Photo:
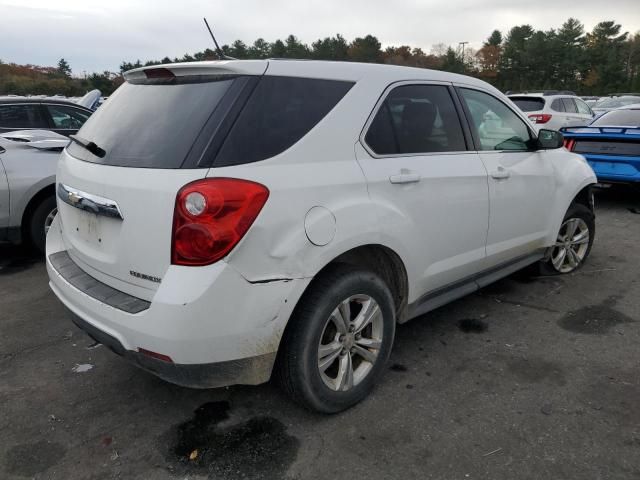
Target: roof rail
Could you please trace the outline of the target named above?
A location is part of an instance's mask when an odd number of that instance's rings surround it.
[[[525,94],[539,94],[544,96],[559,95],[566,95],[577,96],[575,92],[567,90],[524,90],[526,91],[519,92],[511,91],[507,91],[506,95]]]

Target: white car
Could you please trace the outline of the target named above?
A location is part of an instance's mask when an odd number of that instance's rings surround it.
[[[593,109],[594,113],[598,116],[610,111],[618,109],[625,106],[640,103],[640,96],[630,95],[620,95],[622,96],[604,97],[594,104]]]
[[[47,238],[47,265],[51,288],[71,312],[75,323],[95,338],[144,369],[176,384],[202,388],[266,382],[275,371],[291,396],[309,408],[325,412],[338,412],[363,399],[383,372],[392,347],[395,327],[533,263],[552,273],[572,272],[586,260],[594,238],[594,214],[590,189],[597,179],[584,159],[563,149],[561,133],[543,130],[538,133],[500,91],[477,79],[439,71],[384,65],[314,61],[262,60],[258,61],[218,61],[147,67],[126,72],[125,82],[89,120],[61,155],[57,173],[58,214]]]
[[[521,94],[509,95],[510,100],[514,102],[528,117],[537,127],[554,130],[558,130],[563,127],[580,126],[587,125],[592,119],[594,114],[590,107],[580,98],[572,95],[552,94],[548,95],[543,93],[529,93]]]

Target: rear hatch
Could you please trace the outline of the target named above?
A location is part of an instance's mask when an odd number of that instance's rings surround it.
[[[86,123],[62,154],[57,173],[58,204],[64,243],[70,256],[82,269],[107,285],[146,300],[151,300],[171,262],[171,242],[174,207],[177,193],[185,184],[205,177],[215,153],[220,132],[229,127],[230,118],[253,88],[258,76],[265,72],[267,61],[252,62],[208,62],[141,69],[125,74],[126,81]]]

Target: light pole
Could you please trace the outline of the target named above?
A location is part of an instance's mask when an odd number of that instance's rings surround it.
[[[466,68],[466,65],[464,61],[464,47],[468,42],[457,42],[459,43],[457,44],[462,46],[462,71],[464,72]]]

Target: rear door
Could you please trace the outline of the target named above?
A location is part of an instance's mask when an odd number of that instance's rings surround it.
[[[543,246],[548,233],[548,215],[552,210],[556,182],[551,161],[544,151],[536,151],[531,149],[534,136],[526,121],[517,114],[505,103],[488,92],[470,88],[459,88],[458,92],[467,113],[477,149],[488,172],[490,215],[487,242],[487,267],[496,266],[533,252]]]
[[[167,69],[159,69],[159,78],[154,74],[124,83],[97,112],[93,114],[78,133],[80,143],[94,142],[100,150],[71,142],[62,154],[57,174],[58,209],[62,224],[63,240],[70,256],[84,270],[99,280],[117,289],[149,301],[170,264],[173,211],[177,192],[185,185],[206,175],[211,158],[212,139],[216,131],[223,127],[227,114],[241,100],[241,94],[251,83],[253,77],[232,75],[195,75],[175,76]]]
[[[414,278],[410,278],[410,284],[417,287],[410,292],[410,302],[423,294],[460,280],[479,271],[484,263],[488,213],[487,173],[477,153],[470,149],[468,133],[459,116],[459,105],[450,84],[410,82],[391,85],[384,93],[364,131],[356,151],[358,161],[367,179],[370,196],[379,213],[379,227],[383,235],[401,242],[404,250],[409,255]]]
[[[593,113],[589,106],[581,99],[575,98],[574,100],[576,105],[581,122],[581,126],[588,125],[593,117]]]

